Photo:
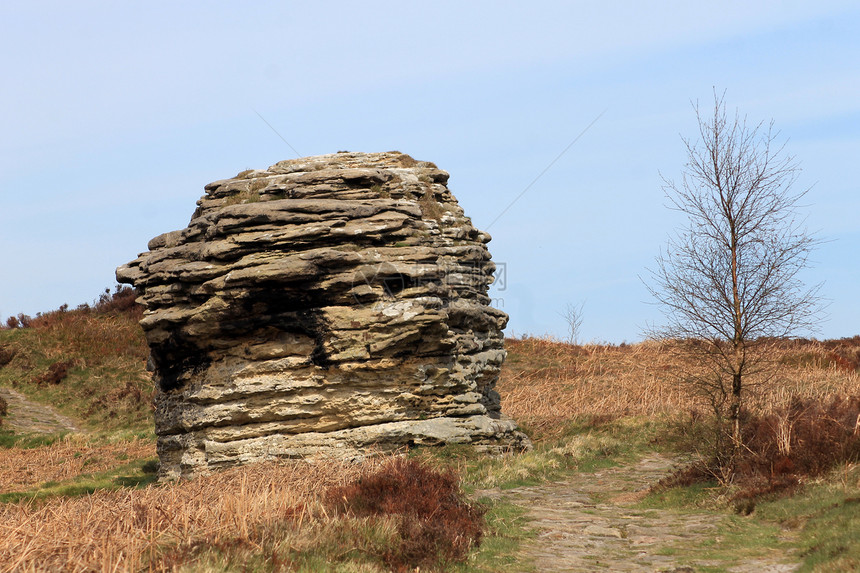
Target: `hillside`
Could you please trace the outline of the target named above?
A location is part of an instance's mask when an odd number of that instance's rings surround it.
[[[419,466],[393,467],[384,456],[359,465],[290,462],[241,468],[175,485],[153,485],[155,464],[147,354],[130,291],[120,290],[85,308],[59,310],[32,318],[21,317],[0,331],[0,386],[60,412],[83,430],[70,435],[13,433],[1,426],[0,502],[0,563],[8,570],[176,570],[329,570],[333,562],[343,571],[406,570],[420,564],[423,570],[523,571],[555,541],[542,537],[530,542],[529,527],[545,527],[533,508],[556,503],[551,499],[528,502],[530,495],[557,496],[547,484],[564,482],[577,489],[594,481],[582,476],[616,467],[620,476],[650,460],[696,460],[709,431],[707,406],[695,402],[678,380],[672,350],[650,342],[630,345],[572,345],[541,338],[507,339],[508,356],[499,384],[503,411],[514,417],[536,443],[534,452],[487,459],[459,446],[411,453]],[[836,341],[775,341],[772,350],[777,376],[757,389],[747,414],[751,453],[730,480],[707,473],[707,465],[690,463],[673,474],[648,474],[649,490],[625,490],[625,480],[602,478],[615,489],[595,492],[595,510],[615,519],[636,511],[652,516],[694,511],[717,527],[720,544],[709,554],[715,571],[728,569],[733,563],[796,560],[807,570],[852,571],[860,567],[860,550],[851,542],[860,532],[851,501],[860,498],[860,383],[860,337]],[[419,517],[391,504],[380,514],[362,514],[332,498],[364,499],[356,483],[387,483],[374,495],[415,478],[456,492],[462,488],[474,501],[457,502],[443,520]],[[677,566],[701,566],[700,548],[669,541],[648,550]],[[471,541],[433,544],[485,512]],[[628,544],[624,527],[606,527],[621,545]],[[466,566],[455,564],[470,550]],[[460,481],[444,477],[453,469]]]
[[[80,421],[86,430],[96,432],[124,430],[146,433],[151,430],[151,396],[153,388],[146,366],[148,351],[141,331],[137,323],[141,316],[131,289],[118,289],[112,294],[104,293],[94,305],[85,305],[71,311],[66,308],[32,317],[22,316],[10,319],[6,329],[0,329],[0,385],[14,389],[39,402],[50,404],[72,419]]]

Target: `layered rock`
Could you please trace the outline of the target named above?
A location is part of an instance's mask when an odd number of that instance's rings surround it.
[[[246,170],[234,178],[210,183],[187,228],[151,239],[148,252],[117,270],[117,280],[137,287],[145,312],[141,323],[148,341],[157,389],[155,418],[162,478],[183,477],[218,467],[272,458],[320,455],[357,456],[370,449],[383,450],[421,444],[466,443],[491,451],[528,447],[528,439],[500,411],[495,385],[505,355],[502,332],[508,316],[491,306],[487,293],[495,269],[486,246],[490,236],[475,229],[446,186],[449,173],[397,152],[369,154],[341,153],[280,162],[266,170]]]

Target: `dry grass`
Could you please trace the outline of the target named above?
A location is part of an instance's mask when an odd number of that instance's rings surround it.
[[[141,490],[102,491],[83,497],[53,499],[46,503],[21,503],[0,505],[0,571],[137,571],[142,569],[168,571],[187,563],[198,548],[243,545],[259,548],[271,541],[266,536],[278,535],[280,542],[299,546],[312,544],[308,537],[319,533],[319,528],[303,527],[326,518],[326,510],[319,497],[328,486],[345,484],[380,461],[374,461],[362,466],[337,463],[314,464],[299,462],[279,464],[263,464],[231,470],[174,485],[148,487]]]
[[[93,473],[111,469],[122,464],[127,460],[155,457],[155,444],[150,440],[137,440],[95,445],[80,436],[67,436],[51,445],[35,448],[11,448],[2,450],[2,464],[0,464],[0,493],[23,490],[45,482],[56,482],[68,480],[85,473]]]
[[[418,563],[423,571],[432,571],[454,560],[462,560],[469,549],[480,540],[483,527],[483,511],[462,499],[456,474],[438,472],[419,461],[377,457],[358,464],[330,461],[323,463],[292,462],[260,464],[234,469],[190,481],[142,489],[104,490],[82,497],[55,498],[48,501],[0,504],[0,572],[60,571],[152,571],[247,570],[288,571],[300,569],[303,560],[320,560],[328,571],[332,563],[350,560],[354,571],[412,571]]]
[[[669,350],[659,343],[648,342],[632,345],[572,345],[545,338],[507,339],[508,357],[498,387],[502,400],[502,410],[534,432],[537,438],[557,434],[573,419],[610,419],[625,416],[698,415],[705,410],[692,399],[689,389],[677,377],[680,365]],[[766,384],[750,386],[747,405],[751,412],[763,414],[787,406],[797,398],[827,401],[834,396],[850,396],[860,393],[860,378],[858,374],[860,337],[843,341],[818,342],[814,341],[787,342],[774,348],[772,358],[776,365],[775,377]]]
[[[676,485],[716,479],[723,484],[733,484],[735,498],[751,499],[763,495],[788,493],[808,479],[823,474],[839,464],[857,462],[860,445],[860,337],[835,341],[773,341],[766,356],[773,370],[748,379],[746,401],[742,416],[744,423],[744,448],[734,453],[715,422],[708,398],[696,394],[698,388],[685,385],[679,373],[691,371],[672,347],[652,342],[619,346],[574,346],[547,339],[508,340],[509,358],[499,384],[503,410],[529,428],[538,441],[553,440],[569,431],[572,421],[594,425],[606,421],[629,417],[665,420],[672,431],[665,434],[678,446],[699,453],[703,460],[681,471],[663,485]]]

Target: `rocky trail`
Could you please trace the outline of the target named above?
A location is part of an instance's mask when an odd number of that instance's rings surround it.
[[[17,433],[41,433],[46,434],[64,432],[82,432],[81,427],[69,418],[60,414],[49,406],[32,401],[13,389],[0,386],[0,397],[4,398],[8,404],[8,414],[3,419],[3,428],[11,430]]]
[[[720,546],[718,527],[721,515],[636,508],[635,503],[644,497],[648,487],[671,471],[674,461],[661,455],[653,454],[633,464],[573,475],[560,482],[503,490],[495,489],[476,492],[478,496],[501,498],[524,508],[538,536],[527,543],[525,551],[533,560],[537,571],[580,572],[667,572],[682,573],[721,570],[737,573],[785,573],[796,571],[800,565],[784,554],[775,553],[763,559],[723,561],[703,556],[696,558],[696,548]]]

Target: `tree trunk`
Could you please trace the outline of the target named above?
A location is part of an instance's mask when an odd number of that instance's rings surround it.
[[[733,450],[737,451],[742,443],[740,418],[741,402],[742,376],[740,372],[733,373],[732,388],[732,393],[730,402],[729,417],[732,423],[732,434]]]

